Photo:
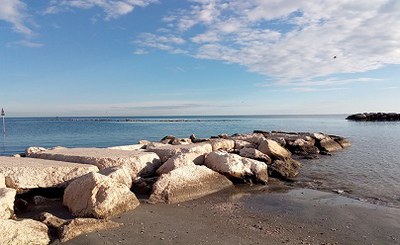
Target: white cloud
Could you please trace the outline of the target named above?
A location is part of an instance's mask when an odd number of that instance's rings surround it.
[[[360,73],[380,68],[388,64],[400,64],[400,0],[374,0],[361,2],[354,0],[329,1],[319,0],[314,1],[304,0],[273,0],[269,1],[259,0],[246,1],[236,0],[191,0],[189,9],[183,10],[178,10],[164,18],[166,22],[166,28],[177,37],[185,37],[186,43],[163,42],[156,45],[152,42],[141,42],[140,45],[173,52],[177,48],[196,58],[218,60],[242,65],[250,71],[273,77],[279,81],[289,81],[300,84],[305,80],[309,81],[313,79],[325,77],[340,73]],[[319,79],[320,84],[342,84],[344,80],[334,79]]]
[[[0,20],[2,20],[8,22],[12,25],[14,31],[23,34],[28,37],[33,35],[33,31],[27,26],[26,22],[29,16],[28,16],[27,12],[27,8],[26,4],[19,0],[0,0]]]
[[[53,14],[75,8],[82,9],[88,9],[96,7],[100,8],[105,12],[105,20],[114,19],[127,14],[133,11],[135,7],[144,7],[149,4],[157,2],[157,0],[52,0],[51,3],[44,12],[47,14]]]

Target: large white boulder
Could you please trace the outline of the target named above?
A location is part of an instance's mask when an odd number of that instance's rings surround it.
[[[190,165],[203,165],[204,163],[205,158],[204,154],[192,153],[178,153],[177,155],[173,156],[160,166],[160,168],[155,172],[159,175],[167,173],[177,168]]]
[[[127,165],[132,171],[131,176],[135,177],[138,175],[142,176],[153,175],[158,167],[160,166],[160,161],[157,154],[150,152],[121,150],[101,148],[57,148],[53,149],[45,150],[29,153],[26,156],[37,158],[79,163],[86,164],[91,164],[97,166],[100,170],[111,167]]]
[[[270,164],[271,162],[271,158],[267,155],[256,149],[252,148],[243,148],[239,150],[239,155],[243,157],[250,158],[256,160],[261,161],[265,163]]]
[[[204,166],[191,165],[178,168],[173,170],[167,174],[163,174],[153,186],[153,191],[149,199],[149,203],[177,203],[202,197],[206,195],[214,193],[226,188],[232,186],[232,182],[222,175]]]
[[[5,188],[6,186],[5,181],[5,177],[1,172],[0,175],[0,188]]]
[[[173,156],[178,154],[179,153],[191,153],[206,154],[210,152],[212,152],[212,147],[210,143],[194,143],[196,144],[178,145],[172,145],[168,144],[158,145],[150,145],[147,147],[147,151],[154,152],[159,156],[162,162],[166,162],[167,160]]]
[[[16,190],[15,189],[7,188],[0,188],[0,219],[7,219],[12,218],[12,217],[14,213],[14,203],[16,194]]]
[[[210,141],[209,141],[212,146],[212,151],[216,151],[221,149],[224,150],[229,151],[233,149],[234,149],[235,145],[235,141],[230,139],[210,139]]]
[[[0,157],[0,173],[5,176],[6,186],[11,188],[18,189],[48,188],[51,187],[64,187],[72,180],[91,172],[98,172],[98,167],[91,165],[49,160],[26,158],[4,157]],[[0,176],[0,183],[2,178]]]
[[[205,161],[205,165],[211,169],[225,175],[236,178],[246,180],[250,178],[262,183],[266,183],[268,180],[268,168],[267,164],[259,161],[239,156],[239,155],[229,153],[220,151],[212,152],[207,155]]]
[[[139,205],[139,201],[126,185],[122,184],[111,178],[98,173],[90,173],[77,179],[68,185],[68,186],[65,190],[63,200],[63,204],[68,207],[74,216],[79,217],[85,217],[106,218],[134,209]]]
[[[258,150],[266,154],[270,157],[274,159],[284,159],[291,158],[291,153],[274,140],[266,139],[261,142],[258,148]]]
[[[132,184],[132,178],[130,173],[131,173],[130,169],[126,166],[122,166],[118,167],[113,167],[104,169],[98,172],[101,174],[109,177],[115,180],[120,183],[125,185],[129,188],[131,188]]]
[[[258,145],[263,141],[266,139],[263,134],[259,133],[254,133],[250,134],[242,134],[231,137],[234,140],[242,140]]]
[[[12,220],[11,219],[5,220],[0,220],[0,244],[15,245],[29,244],[30,245],[46,245],[50,243],[50,240],[48,234],[48,227],[44,224],[38,221],[30,219],[26,219],[18,221]]]

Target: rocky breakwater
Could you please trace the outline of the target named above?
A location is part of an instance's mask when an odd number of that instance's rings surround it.
[[[26,150],[26,157],[0,157],[0,232],[7,235],[0,237],[0,244],[46,244],[56,237],[49,237],[49,229],[55,230],[58,238],[61,242],[69,240],[79,235],[101,229],[115,228],[122,225],[109,220],[118,215],[140,207],[140,202],[159,203],[177,203],[202,197],[231,187],[238,183],[267,185],[270,178],[277,178],[283,181],[295,178],[301,170],[300,158],[316,158],[320,154],[328,155],[343,148],[350,146],[350,142],[342,137],[320,133],[270,132],[258,130],[248,134],[221,135],[200,139],[193,135],[188,138],[179,138],[172,136],[166,136],[158,142],[141,141],[137,144],[107,148],[67,148],[59,147],[51,149],[32,147]],[[43,201],[65,206],[73,219],[62,219],[49,212],[36,215],[36,219],[19,219],[20,210],[18,202],[33,208]],[[57,188],[61,194],[58,202],[52,199],[36,196],[31,200],[24,200],[20,193],[28,194],[39,190],[45,196],[49,188]]]
[[[377,113],[359,113],[351,115],[350,115],[346,118],[347,120],[358,121],[400,121],[400,114],[398,113],[387,113],[379,112]]]

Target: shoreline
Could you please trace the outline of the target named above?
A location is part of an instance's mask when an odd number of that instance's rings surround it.
[[[169,243],[180,244],[347,244],[395,244],[400,242],[400,237],[397,232],[400,228],[400,209],[387,207],[361,202],[334,194],[314,190],[283,187],[278,184],[273,184],[267,187],[254,189],[244,186],[233,187],[229,191],[221,192],[195,200],[185,202],[178,204],[159,204],[155,205],[143,203],[136,209],[111,219],[125,224],[116,229],[95,232],[78,237],[64,244],[165,244]],[[53,244],[59,244],[56,240]]]

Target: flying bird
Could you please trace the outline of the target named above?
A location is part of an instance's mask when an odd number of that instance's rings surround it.
[[[336,59],[337,58],[336,54],[334,57],[333,55],[333,59]]]

